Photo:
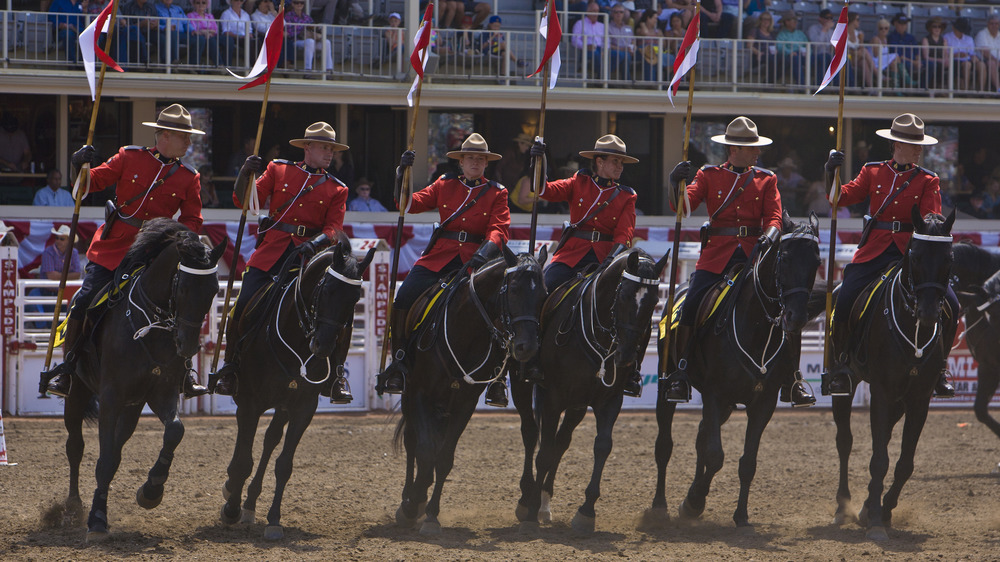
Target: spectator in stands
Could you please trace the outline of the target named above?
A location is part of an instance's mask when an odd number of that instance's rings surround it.
[[[783,204],[791,214],[798,216],[801,208],[799,201],[805,201],[806,196],[807,182],[805,178],[797,171],[798,167],[795,161],[792,157],[786,157],[780,161],[777,167],[777,181],[781,188]]]
[[[75,202],[70,192],[66,189],[62,189],[62,173],[57,169],[51,169],[47,175],[46,186],[36,192],[33,201],[33,206],[75,206]]]
[[[996,218],[1000,212],[1000,179],[993,177],[988,177],[984,179],[985,185],[983,192],[984,200],[983,207],[991,214],[992,218]]]
[[[312,13],[321,12],[315,21],[325,24],[334,24],[343,25],[347,24],[349,17],[351,0],[313,0],[310,5],[310,9]]]
[[[402,19],[399,13],[393,11],[388,18],[388,28],[384,31],[384,35],[386,43],[386,52],[384,56],[384,60],[395,60],[400,50],[402,43],[401,23]]]
[[[243,0],[229,0],[229,8],[222,13],[220,17],[221,28],[220,47],[222,51],[221,58],[226,66],[239,65],[239,50],[243,44],[244,39],[252,23],[249,15],[243,8]]]
[[[611,19],[608,25],[609,55],[611,78],[621,80],[630,80],[635,46],[634,34],[632,29],[625,21],[627,10],[620,3],[614,5],[611,10]]]
[[[888,20],[881,18],[877,21],[876,33],[872,40],[872,57],[878,72],[887,70],[890,88],[902,88],[910,86],[911,82],[909,74],[899,60],[897,55],[888,49],[888,36],[891,26]]]
[[[489,3],[477,0],[463,0],[464,8],[464,12],[473,13],[474,19],[473,27],[478,29],[482,27],[487,18],[491,12],[491,6]]]
[[[219,26],[217,20],[208,9],[210,0],[191,0],[194,11],[187,13],[191,29],[188,58],[191,64],[200,64],[203,52],[207,57],[207,64],[214,66],[219,64]]]
[[[57,44],[65,46],[68,62],[78,62],[78,34],[83,28],[83,19],[79,16],[83,13],[82,7],[78,0],[54,0],[49,7],[49,20],[55,29]]]
[[[812,49],[812,63],[816,84],[821,83],[833,57],[834,49],[831,42],[836,23],[831,10],[825,8],[819,11],[817,23],[813,24],[808,28],[807,33]],[[839,74],[833,83],[839,86]]]
[[[347,211],[374,212],[386,212],[387,210],[379,201],[371,197],[371,182],[366,178],[363,177],[358,179],[357,185],[355,189],[357,196],[347,203]]]
[[[355,185],[355,172],[353,164],[353,160],[349,149],[335,152],[328,169],[332,174],[349,188]]]
[[[951,59],[950,52],[945,48],[949,45],[942,33],[948,24],[939,16],[934,16],[926,22],[925,26],[928,33],[921,41],[923,59],[926,64],[926,87],[932,89],[947,87],[948,82],[947,78],[951,68]]]
[[[119,29],[120,37],[118,41],[118,55],[117,62],[124,67],[126,63],[135,63],[146,64],[148,60],[148,38],[155,29],[159,16],[155,7],[150,0],[129,0],[120,10],[120,14],[124,17]]]
[[[200,187],[200,195],[203,208],[217,208],[221,207],[220,200],[217,194],[214,184],[214,170],[210,164],[204,164],[198,168]]]
[[[28,172],[32,154],[29,142],[24,131],[19,128],[18,119],[10,110],[6,110],[0,118],[0,171],[13,172]]]
[[[975,45],[980,55],[985,62],[989,78],[989,91],[1000,92],[1000,15],[993,13],[988,18],[986,27],[978,32],[975,38]]]
[[[285,13],[285,24],[286,48],[290,54],[300,49],[303,51],[304,68],[307,73],[305,78],[315,78],[314,74],[308,74],[313,68],[316,51],[316,40],[321,37],[316,28],[312,17],[304,11],[305,5],[305,0],[291,0],[292,11]],[[333,67],[331,39],[326,39],[323,47],[323,58],[326,62],[326,71],[331,72]]]
[[[506,32],[501,31],[502,18],[498,15],[493,15],[489,17],[487,29],[490,32],[485,35],[482,47],[482,52],[487,55],[498,58],[500,61],[497,71],[502,72],[503,68],[502,61],[506,56],[516,68],[525,66],[525,62],[517,59],[512,50],[508,49]]]
[[[175,0],[158,0],[156,7],[157,12],[161,18],[159,25],[159,48],[161,61],[165,63],[171,63],[179,60],[179,49],[182,44],[186,45],[190,27],[183,9],[172,2]],[[168,61],[166,45],[168,30],[170,35],[170,56]]]
[[[724,12],[722,0],[703,0],[701,3],[701,37],[710,38],[729,38],[733,37],[733,30],[735,18],[731,13]]]
[[[83,0],[81,4],[84,14],[97,15],[101,13],[103,9],[111,0]]]
[[[71,280],[81,279],[81,270],[78,252],[69,239],[70,229],[68,225],[63,224],[57,228],[52,228],[50,232],[54,237],[54,242],[43,251],[39,271],[39,279],[60,280],[67,250],[72,250],[69,273],[66,279]]]
[[[767,11],[771,3],[771,0],[743,0],[744,11],[746,18],[754,18]]]
[[[665,68],[663,78],[669,77],[669,70],[673,65],[673,55],[670,51],[672,46],[676,48],[670,41],[659,41],[665,35],[657,26],[657,16],[655,11],[647,8],[637,20],[634,29],[634,35],[640,38],[635,41],[642,54],[643,68],[643,80],[652,81],[658,78],[658,67]],[[679,26],[681,17],[677,12],[677,20]]]
[[[265,36],[270,25],[278,15],[274,5],[274,0],[260,0],[257,5],[257,9],[251,14],[251,18],[255,34],[261,37]]]
[[[781,22],[782,28],[776,35],[778,58],[783,76],[786,82],[797,85],[804,82],[805,61],[807,50],[808,36],[798,28],[798,18],[794,11],[790,10],[783,15]]]
[[[967,201],[961,202],[957,205],[957,210],[978,219],[988,219],[993,218],[989,210],[985,205],[985,195],[982,189],[977,189],[971,193]]]
[[[958,81],[956,88],[962,90],[971,90],[975,81],[979,91],[984,91],[986,87],[986,66],[983,60],[976,51],[974,39],[969,34],[972,30],[968,18],[960,17],[953,22],[952,31],[944,36],[947,44],[953,48],[954,59],[958,73]]]
[[[750,33],[748,37],[751,41],[749,44],[752,56],[751,63],[754,73],[754,78],[757,82],[772,84],[776,82],[776,72],[778,67],[776,39],[776,35],[773,29],[773,15],[769,12],[762,12],[757,19],[757,26]]]
[[[687,0],[665,0],[659,3],[661,7],[658,16],[662,31],[669,31],[674,27],[671,21],[671,17],[676,13],[680,13],[682,20],[684,30],[689,25],[694,13],[694,2]]]
[[[872,89],[875,82],[876,66],[872,54],[865,45],[864,31],[860,31],[861,19],[858,13],[848,13],[846,48],[852,73],[856,77],[860,75],[860,82],[867,93],[874,93]]]
[[[531,157],[527,154],[533,140],[531,135],[521,132],[511,142],[509,146],[503,153],[502,158],[496,166],[495,175],[503,185],[507,186],[508,190],[513,189],[519,179],[526,175],[530,175]]]
[[[685,19],[686,13],[682,11],[676,11],[670,15],[668,22],[668,26],[663,32],[664,37],[682,39],[686,33],[687,28],[690,21]],[[680,41],[668,41],[667,51],[675,55],[681,43]]]
[[[572,29],[572,43],[577,49],[584,50],[584,41],[586,41],[586,55],[589,72],[589,77],[600,77],[601,71],[602,46],[604,42],[605,29],[603,23],[599,21],[600,9],[597,2],[592,0],[588,4],[586,16],[575,23]]]
[[[921,73],[921,60],[919,44],[915,36],[908,32],[908,25],[910,21],[907,15],[902,13],[897,13],[892,19],[893,30],[888,34],[887,41],[890,46],[889,52],[896,54],[902,68],[901,72],[909,75],[911,83],[906,85],[913,86],[918,86]]]
[[[438,0],[438,12],[437,27],[440,29],[448,29],[455,25],[455,27],[459,27],[464,15],[465,6],[463,0]]]

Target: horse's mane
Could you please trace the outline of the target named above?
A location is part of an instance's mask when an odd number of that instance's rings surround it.
[[[996,272],[983,283],[983,289],[985,293],[991,297],[997,295],[1000,291],[1000,272]]]
[[[965,239],[954,243],[952,247],[953,257],[953,273],[958,277],[961,284],[966,285],[978,284],[1000,270],[1000,256],[977,246],[969,240]]]
[[[157,218],[145,222],[137,235],[135,240],[122,261],[123,266],[130,268],[148,264],[167,247],[176,242],[179,255],[193,258],[197,262],[208,263],[208,250],[195,233],[182,224],[172,219],[166,218]]]

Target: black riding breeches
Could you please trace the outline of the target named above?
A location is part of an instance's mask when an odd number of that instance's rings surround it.
[[[402,283],[397,290],[394,298],[393,307],[400,309],[409,309],[424,291],[450,273],[462,268],[462,260],[457,256],[438,271],[434,272],[423,266],[413,266]]]
[[[80,289],[75,293],[69,316],[76,320],[82,321],[88,308],[99,291],[113,279],[114,275],[114,271],[108,269],[92,261],[85,266],[85,274]]]
[[[688,290],[686,294],[679,323],[686,326],[693,327],[697,319],[698,310],[701,302],[707,291],[724,277],[724,273],[735,265],[745,263],[748,259],[741,246],[737,247],[722,273],[715,273],[705,270],[697,270],[692,274],[688,283]]]
[[[242,278],[242,282],[240,292],[233,307],[232,318],[236,320],[240,318],[245,307],[252,297],[264,286],[273,281],[274,277],[280,274],[283,266],[287,260],[296,249],[293,243],[289,241],[289,245],[281,256],[269,270],[265,271],[255,267],[248,267]]]
[[[600,263],[593,249],[591,249],[585,254],[575,266],[571,267],[565,263],[559,262],[550,264],[544,271],[544,278],[547,291],[551,294],[553,290],[562,284],[571,279],[579,272],[591,264],[595,264]]]

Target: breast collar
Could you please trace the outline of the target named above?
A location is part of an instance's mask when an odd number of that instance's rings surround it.
[[[459,175],[457,179],[464,185],[468,188],[471,189],[482,186],[487,183],[487,180],[482,176],[474,180],[470,180],[463,175]]]

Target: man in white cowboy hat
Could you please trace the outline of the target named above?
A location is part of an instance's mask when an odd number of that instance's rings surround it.
[[[627,154],[626,144],[617,135],[607,134],[597,140],[593,150],[580,151],[579,155],[592,160],[591,168],[582,169],[569,178],[548,182],[537,196],[549,202],[567,202],[570,207],[570,228],[564,229],[560,242],[544,274],[547,289],[551,292],[591,264],[606,264],[631,246],[635,224],[637,195],[632,188],[618,183],[626,164],[638,163],[638,159]],[[625,386],[624,393],[629,396],[640,396],[642,388],[642,381],[638,363]],[[526,377],[530,380],[538,380],[543,376],[535,359],[527,365]],[[536,140],[529,152],[533,158],[544,155],[546,144]],[[640,360],[645,353],[639,353]]]
[[[732,266],[746,262],[756,244],[769,245],[777,242],[782,224],[782,204],[775,173],[755,166],[762,148],[773,143],[770,138],[759,135],[756,124],[747,117],[739,116],[728,125],[725,134],[712,136],[711,141],[727,146],[727,162],[717,166],[706,165],[699,170],[684,192],[680,192],[679,183],[690,176],[691,164],[687,161],[679,162],[669,175],[668,200],[673,208],[683,204],[688,212],[693,211],[704,201],[710,218],[702,228],[702,248],[694,273],[690,278],[675,338],[676,349],[679,353],[678,370],[667,377],[666,400],[674,402],[687,402],[691,396],[691,387],[687,372],[688,361],[699,342],[693,337],[699,306],[706,292],[724,277],[724,273]],[[795,380],[788,391],[784,387],[781,394],[795,406],[809,406],[815,403],[815,398],[809,394],[801,380]]]
[[[854,180],[840,187],[839,206],[849,206],[871,198],[866,212],[868,237],[857,249],[850,264],[845,267],[834,310],[833,337],[833,365],[829,373],[823,373],[823,395],[849,396],[852,389],[846,354],[850,351],[847,324],[854,302],[863,289],[888,267],[902,258],[913,232],[911,209],[916,205],[921,216],[942,211],[939,179],[935,173],[919,166],[924,146],[937,144],[937,139],[924,133],[924,121],[914,114],[904,113],[894,119],[890,128],[877,130],[876,135],[890,140],[891,160],[867,163]],[[832,149],[824,167],[829,177],[825,184],[830,185],[834,170],[844,162],[844,153]],[[944,371],[934,391],[937,396],[954,397],[954,389]],[[949,285],[945,296],[954,312],[960,309],[957,298]]]
[[[40,279],[60,280],[67,250],[72,250],[67,280],[75,280],[81,278],[81,268],[77,249],[73,246],[73,242],[69,240],[70,230],[68,225],[64,224],[57,227],[53,227],[50,232],[54,238],[53,244],[47,246],[42,253],[39,274]]]
[[[301,252],[308,259],[336,238],[343,227],[349,188],[328,171],[334,152],[349,150],[348,145],[337,142],[336,131],[327,122],[317,122],[307,127],[303,137],[289,141],[290,145],[304,150],[302,161],[272,160],[254,186],[259,202],[270,198],[269,215],[262,220],[258,233],[258,245],[248,261],[239,297],[234,305],[231,320],[228,324],[225,366],[216,374],[218,381],[213,390],[216,394],[233,395],[238,391],[237,385],[239,364],[239,325],[242,312],[253,295],[280,273],[283,265],[293,252]],[[258,155],[249,155],[242,167],[234,186],[233,201],[242,208],[244,199],[253,196],[248,185],[250,176],[259,172],[264,163]],[[320,391],[334,403],[349,403],[353,398],[346,386],[346,378],[331,377],[331,385]]]
[[[461,148],[447,153],[447,157],[458,160],[462,172],[459,176],[451,173],[443,175],[424,189],[414,192],[406,203],[405,212],[413,214],[438,209],[441,224],[436,228],[421,257],[417,260],[396,292],[392,308],[390,323],[393,356],[391,364],[380,374],[376,390],[380,393],[401,394],[404,390],[407,369],[404,362],[408,349],[406,320],[410,307],[425,290],[453,271],[469,268],[475,270],[500,253],[500,247],[509,240],[510,215],[506,188],[502,185],[483,176],[489,162],[500,160],[502,156],[489,150],[488,144],[480,134],[472,133],[462,144]],[[488,386],[485,400],[488,405],[503,407],[507,405],[506,387],[501,383]],[[402,154],[396,177],[397,206],[404,169],[413,165],[416,153],[408,150]]]
[[[17,246],[18,244],[14,231],[14,227],[6,225],[4,221],[0,220],[0,246]]]
[[[85,313],[96,293],[108,283],[133,242],[144,221],[161,217],[170,218],[180,212],[177,220],[195,232],[201,231],[202,223],[199,175],[195,169],[179,160],[186,153],[191,143],[191,135],[205,133],[193,127],[190,112],[179,104],[173,104],[161,111],[156,121],[141,123],[154,129],[154,146],[125,146],[104,163],[90,170],[91,191],[96,192],[114,184],[117,206],[106,208],[107,222],[100,227],[94,236],[87,252],[88,261],[82,286],[76,293],[68,318],[64,347],[66,362],[41,375],[51,394],[67,397],[75,366],[74,347],[80,336]],[[87,144],[72,154],[73,178],[82,165],[93,161],[96,149]],[[189,373],[184,386],[185,397],[198,396],[208,391]]]

